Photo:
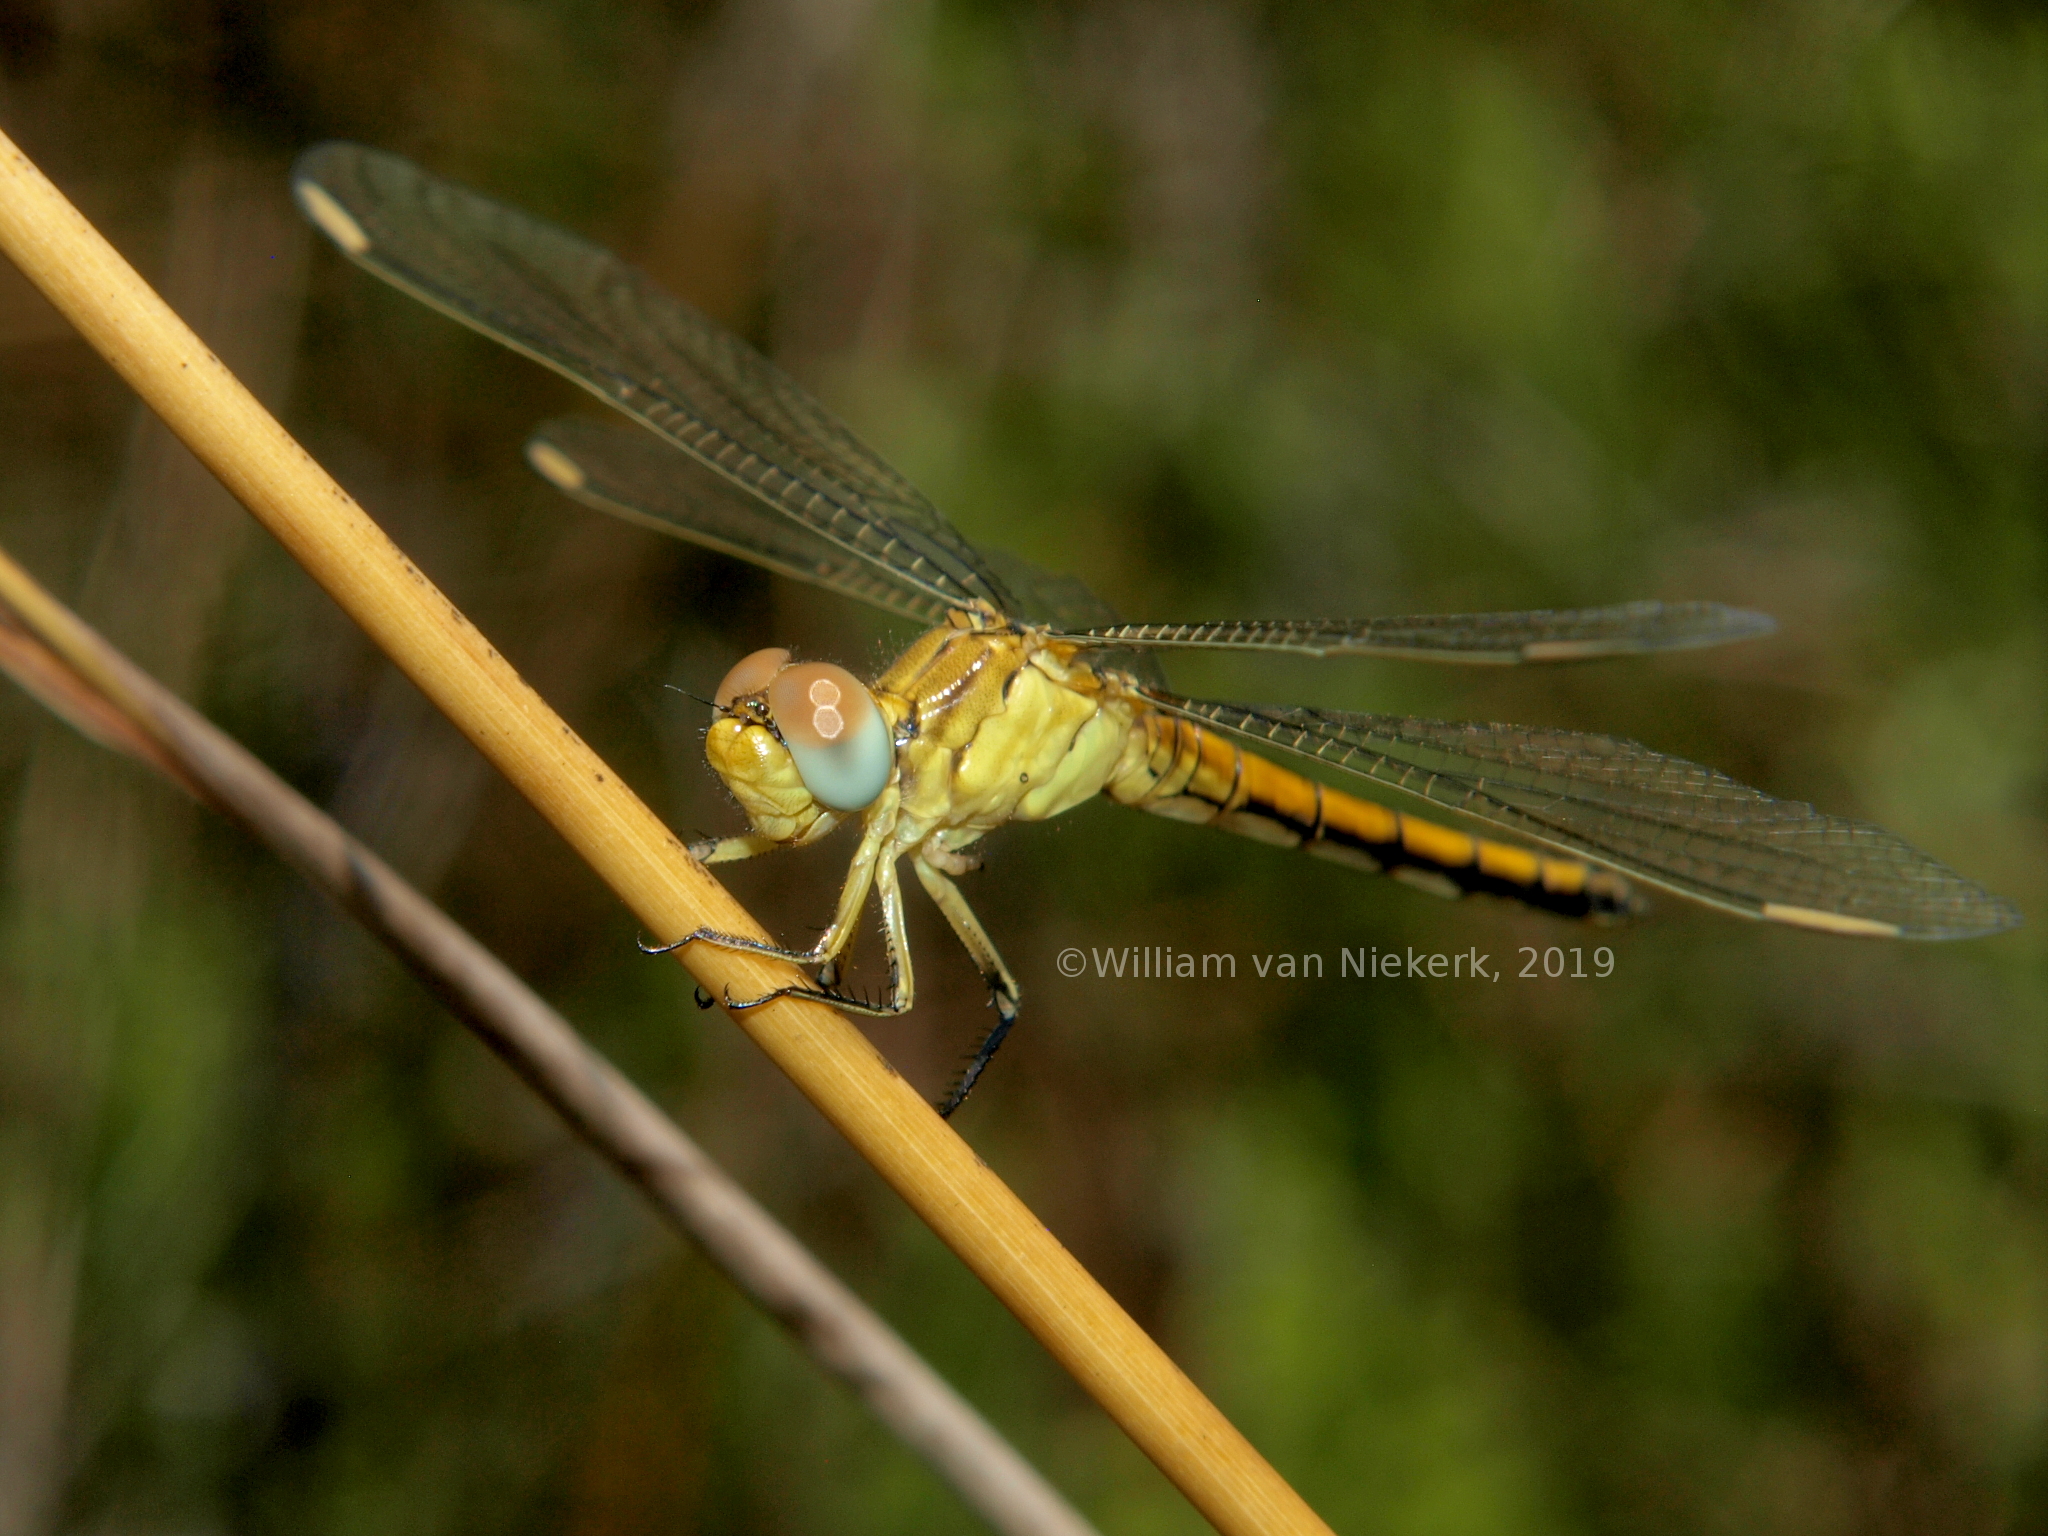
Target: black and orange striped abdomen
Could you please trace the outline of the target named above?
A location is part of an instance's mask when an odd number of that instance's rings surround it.
[[[1179,717],[1141,708],[1131,728],[1142,736],[1104,791],[1120,802],[1176,819],[1217,827],[1275,845],[1304,847],[1312,854],[1374,872],[1383,872],[1440,896],[1489,893],[1572,918],[1614,919],[1640,912],[1645,905],[1624,878],[1581,861],[1541,855],[1504,843],[1473,836],[1345,794],[1242,749],[1221,734]]]

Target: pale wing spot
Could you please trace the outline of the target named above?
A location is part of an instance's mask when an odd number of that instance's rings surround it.
[[[532,468],[544,478],[565,491],[574,492],[583,488],[587,478],[581,467],[554,446],[544,442],[534,442],[527,445],[526,456]]]
[[[1601,639],[1537,641],[1524,644],[1520,649],[1522,659],[1532,662],[1555,661],[1596,658],[1640,647],[1627,640]]]
[[[350,256],[359,256],[371,248],[370,238],[357,221],[327,192],[312,182],[302,181],[295,186],[298,201],[305,214]]]
[[[1898,937],[1902,931],[1897,924],[1855,917],[1792,905],[1768,902],[1763,905],[1761,916],[1768,920],[1820,931],[1858,936]]]

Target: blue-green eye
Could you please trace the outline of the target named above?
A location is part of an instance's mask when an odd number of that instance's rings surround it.
[[[822,805],[840,812],[859,811],[874,801],[888,781],[894,755],[886,724],[867,689],[847,670],[828,663],[810,663],[782,668],[767,686],[769,708],[806,788]]]

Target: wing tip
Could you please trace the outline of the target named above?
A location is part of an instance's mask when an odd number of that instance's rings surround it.
[[[2014,930],[2024,925],[2024,918],[2018,907],[2006,899],[1979,891],[1985,910],[1973,914],[1970,922],[1931,932],[1926,936],[1938,938],[1970,938],[1991,937]]]
[[[1530,642],[1520,647],[1517,658],[1528,663],[1586,660],[1622,655],[1707,648],[1761,638],[1777,632],[1777,621],[1769,614],[1706,601],[1670,604],[1651,601],[1625,605],[1633,613],[1675,615],[1683,621],[1683,626],[1650,641],[1638,636],[1611,636]]]
[[[1517,653],[1502,656],[1503,661],[1517,659],[1527,662],[1541,662],[1583,660],[1636,652],[1643,647],[1634,642],[1606,639],[1583,640],[1533,641],[1522,645]]]
[[[1851,936],[1911,939],[1947,940],[1989,937],[2015,929],[2024,922],[2021,913],[2010,903],[1982,892],[1984,910],[1950,922],[1911,926],[1782,903],[1766,902],[1757,915],[1766,920],[1811,930]]]

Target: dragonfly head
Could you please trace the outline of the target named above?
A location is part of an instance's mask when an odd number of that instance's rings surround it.
[[[807,829],[820,807],[835,813],[859,812],[873,802],[887,784],[895,760],[890,732],[869,691],[848,670],[826,663],[793,664],[786,649],[756,651],[738,663],[719,686],[713,700],[720,713],[706,737],[707,757],[761,834],[785,841]]]

